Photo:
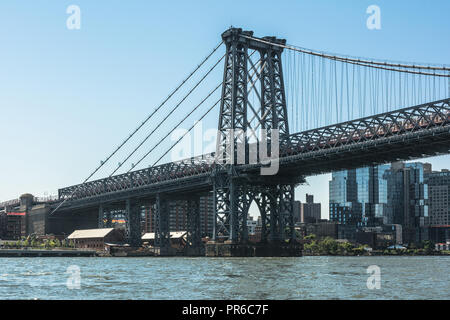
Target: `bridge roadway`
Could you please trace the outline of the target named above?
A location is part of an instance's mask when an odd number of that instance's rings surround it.
[[[290,135],[290,145],[280,151],[279,173],[270,179],[283,179],[283,177],[296,177],[299,182],[307,176],[377,164],[414,159],[450,153],[450,98],[394,111],[293,134]],[[159,193],[171,194],[198,193],[212,191],[212,175],[225,171],[227,167],[213,162],[214,154],[210,154],[174,162],[90,182],[83,185],[77,185],[59,189],[59,200],[68,199],[58,211],[74,210],[97,206],[101,203],[112,203],[132,198],[154,198]],[[236,166],[240,176],[247,176],[249,183],[259,183],[262,176],[258,175],[262,164],[247,164]]]

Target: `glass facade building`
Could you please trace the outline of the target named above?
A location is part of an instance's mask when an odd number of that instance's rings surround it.
[[[427,163],[400,163],[393,163],[390,169],[386,171],[384,176],[387,182],[388,200],[385,219],[385,224],[400,224],[403,228],[403,239],[405,243],[418,242],[428,239],[426,228],[429,224],[428,191],[428,186],[425,182],[425,174],[431,171],[431,165]]]
[[[428,187],[426,177],[433,177],[437,175],[431,175],[431,165],[427,163],[408,163],[398,162],[391,165],[380,165],[336,172],[332,174],[332,179],[329,183],[330,220],[347,225],[353,225],[357,228],[374,227],[385,225],[402,225],[402,237],[405,243],[427,240],[427,227],[430,223]],[[450,208],[447,203],[438,198],[442,194],[442,190],[435,188],[435,207],[443,207]]]
[[[329,183],[330,207],[330,220],[339,222],[343,224],[354,224],[362,227],[378,225],[382,221],[386,211],[387,199],[387,183],[384,177],[384,173],[389,169],[389,165],[380,165],[336,172],[332,173],[332,179]]]

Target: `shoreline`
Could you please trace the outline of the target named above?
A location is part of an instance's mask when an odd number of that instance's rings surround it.
[[[147,254],[130,252],[125,255],[123,254],[112,255],[97,251],[91,250],[85,250],[43,249],[0,249],[0,258],[5,257],[81,257],[128,257],[132,258],[141,257],[184,257],[188,258],[197,257],[209,257],[207,256],[194,256],[184,255],[162,256],[151,254]],[[305,252],[303,251],[301,256],[313,256],[356,257],[379,256],[391,256],[395,257],[402,256],[435,256],[450,257],[450,253],[446,252],[419,253],[401,252],[392,252],[388,253],[378,252],[374,252],[359,254],[322,254]],[[221,257],[225,259],[229,257]]]

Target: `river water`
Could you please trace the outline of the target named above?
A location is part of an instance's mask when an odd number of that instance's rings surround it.
[[[149,257],[141,258],[0,258],[0,299],[213,299],[450,299],[450,257],[427,256],[423,257],[403,257],[380,256],[376,257],[307,257],[285,258],[185,258],[178,257],[162,258]],[[367,282],[372,273],[367,273],[367,268],[374,265],[379,266],[379,279],[380,289],[368,289]]]

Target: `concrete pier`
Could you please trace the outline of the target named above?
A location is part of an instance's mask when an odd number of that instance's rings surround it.
[[[29,249],[0,249],[0,257],[89,257],[96,256],[96,252],[89,250],[51,250]]]
[[[299,243],[267,243],[245,244],[221,243],[210,242],[206,244],[206,256],[209,257],[298,257],[302,256],[303,245]]]

